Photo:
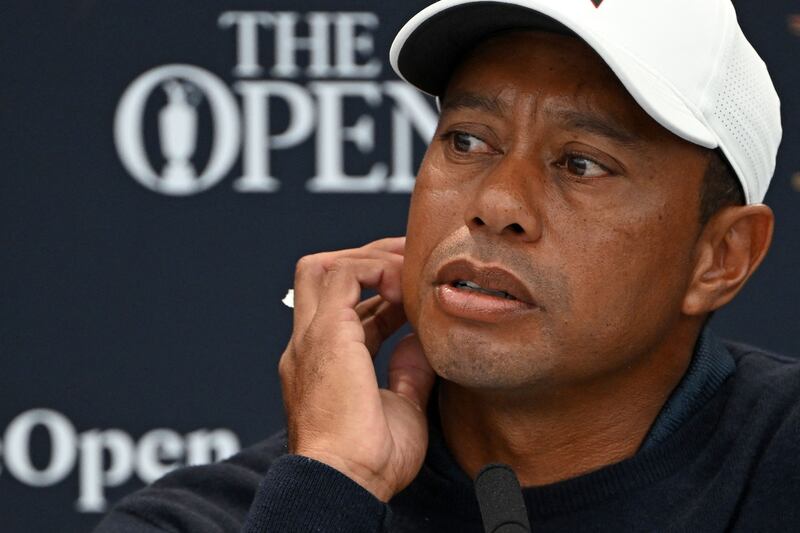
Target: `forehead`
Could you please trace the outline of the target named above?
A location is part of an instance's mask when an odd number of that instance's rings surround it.
[[[586,43],[574,36],[542,31],[514,30],[490,36],[465,53],[451,77],[442,98],[443,110],[468,105],[497,113],[512,116],[521,110],[515,108],[521,103],[527,103],[529,107],[559,119],[581,112],[607,118],[609,123],[614,122],[641,139],[684,141],[675,136],[650,117],[638,104],[607,65]]]

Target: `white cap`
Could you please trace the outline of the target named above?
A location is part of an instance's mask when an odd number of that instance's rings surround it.
[[[409,83],[434,96],[440,96],[460,58],[481,39],[495,32],[511,29],[541,29],[575,34],[591,46],[608,65],[643,109],[662,126],[685,140],[710,149],[721,149],[738,176],[749,204],[762,202],[775,169],[777,153],[782,135],[779,99],[764,63],[742,33],[731,0],[441,0],[421,11],[401,29],[391,48],[391,63],[396,72]]]

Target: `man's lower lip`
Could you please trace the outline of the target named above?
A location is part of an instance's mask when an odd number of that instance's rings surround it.
[[[536,309],[536,307],[522,301],[497,297],[475,291],[453,287],[448,284],[441,284],[436,287],[436,297],[441,308],[448,314],[461,318],[484,322],[497,322],[510,319],[522,313]]]

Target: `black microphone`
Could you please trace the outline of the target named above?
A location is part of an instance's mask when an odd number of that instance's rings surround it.
[[[481,469],[475,480],[474,485],[486,533],[517,533],[530,532],[530,524],[528,520],[527,511],[517,477],[511,468],[504,464],[488,464]]]

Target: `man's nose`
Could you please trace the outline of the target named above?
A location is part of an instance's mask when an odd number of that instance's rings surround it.
[[[465,222],[471,232],[482,231],[526,242],[536,242],[541,236],[542,226],[537,199],[542,197],[541,178],[536,175],[530,165],[509,158],[498,164],[482,181],[475,192],[465,211]]]

